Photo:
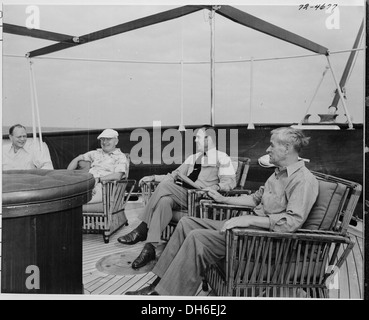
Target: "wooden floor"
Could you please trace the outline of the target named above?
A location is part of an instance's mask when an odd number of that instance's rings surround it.
[[[140,254],[144,244],[141,242],[132,246],[123,245],[118,242],[117,238],[132,231],[141,222],[136,218],[143,208],[142,202],[129,203],[126,210],[126,214],[130,226],[121,228],[117,233],[112,236],[108,244],[104,243],[102,235],[86,234],[83,235],[83,281],[85,294],[94,295],[123,295],[128,291],[134,291],[146,286],[154,281],[156,277],[152,272],[141,274],[133,274],[124,276],[120,275],[111,275],[97,270],[96,265],[101,258],[119,253],[127,253],[136,257]],[[196,295],[200,297],[211,295],[211,292],[203,292],[200,287]]]
[[[142,242],[132,246],[123,245],[117,242],[117,238],[133,230],[139,223],[137,217],[139,213],[143,208],[143,204],[138,201],[128,204],[126,213],[130,226],[124,227],[112,236],[108,244],[104,243],[102,235],[83,235],[83,281],[85,294],[92,295],[124,295],[125,292],[137,290],[151,283],[157,277],[151,272],[137,274],[132,270],[133,274],[125,275],[113,275],[97,270],[96,265],[98,261],[104,257],[115,254],[122,253],[136,257],[141,251],[144,245]],[[350,228],[350,233],[356,243],[351,253],[338,274],[339,278],[338,282],[333,287],[339,288],[330,290],[330,297],[334,299],[363,299],[363,254],[364,256],[362,224],[354,228]],[[196,296],[201,297],[208,296],[212,296],[212,292],[203,292],[200,287]]]

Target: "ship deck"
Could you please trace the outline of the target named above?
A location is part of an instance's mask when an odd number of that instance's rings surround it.
[[[138,256],[143,247],[142,241],[132,246],[123,245],[117,242],[117,238],[133,230],[139,223],[137,216],[143,208],[141,201],[128,203],[126,214],[129,222],[129,226],[121,228],[118,232],[111,237],[108,244],[104,243],[102,235],[88,234],[83,234],[83,275],[84,293],[87,295],[104,295],[108,296],[117,295],[123,295],[128,291],[132,291],[137,290],[151,283],[156,277],[151,271],[142,273],[137,273],[132,270],[131,274],[114,274],[111,272],[106,272],[97,266],[104,257],[120,254],[125,256],[134,257]],[[336,289],[330,290],[330,298],[335,299],[363,299],[363,257],[364,255],[362,223],[360,221],[356,227],[350,227],[349,232],[355,242],[355,246],[340,270],[339,275],[339,283]],[[208,296],[215,297],[211,290],[207,292],[202,291],[201,285],[196,295],[199,299]]]

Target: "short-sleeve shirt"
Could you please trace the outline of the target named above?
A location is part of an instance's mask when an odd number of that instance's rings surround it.
[[[53,166],[50,155],[49,150],[44,142],[42,152],[39,144],[35,142],[29,142],[27,140],[26,144],[15,153],[14,148],[12,144],[3,146],[3,154],[2,158],[3,162],[2,167],[3,170],[19,170],[42,169],[47,169],[52,170]]]
[[[89,171],[95,178],[102,177],[114,173],[126,173],[128,166],[128,160],[124,153],[122,153],[120,149],[115,149],[113,152],[109,153],[104,152],[102,149],[97,149],[83,154],[83,160],[91,162],[91,167]]]

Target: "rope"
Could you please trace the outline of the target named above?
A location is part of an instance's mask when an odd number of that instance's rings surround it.
[[[307,115],[315,98],[316,95],[326,74],[329,68],[329,66],[326,66],[326,67],[323,73],[318,85],[316,89],[309,105],[305,113],[305,117]],[[304,117],[300,122],[301,125],[302,123],[304,119]]]
[[[182,61],[156,61],[134,60],[120,60],[98,59],[72,58],[61,57],[36,57],[32,59],[45,60],[60,60],[71,61],[94,62],[117,63],[140,64],[167,64],[180,65]],[[253,59],[254,62],[261,61],[266,61],[279,60],[300,58],[304,58],[317,56],[321,56],[321,54],[305,54],[307,55],[285,56],[280,57],[258,58]],[[223,64],[224,63],[238,63],[251,62],[251,59],[240,59],[238,60],[231,60],[215,61],[215,63]],[[331,52],[330,51],[330,55],[334,54],[338,54],[345,53],[353,51],[362,51],[366,48],[359,48],[357,49],[342,50]],[[209,64],[209,61],[183,61],[184,64],[194,64],[192,65],[201,64]],[[4,54],[3,57],[24,58],[26,57],[22,55],[8,54]]]
[[[183,43],[183,21],[182,19],[181,30],[181,59],[180,63],[181,69],[181,101],[180,120],[180,125],[178,130],[181,132],[186,131],[183,121],[184,121],[183,117],[184,103],[183,99],[184,95],[184,70],[183,59],[184,55],[183,52],[184,48]]]
[[[43,143],[41,126],[39,110],[38,104],[38,100],[36,86],[34,75],[32,67],[33,61],[29,60],[30,65],[31,89],[32,110],[33,132],[33,137],[35,142],[36,140],[36,125],[35,114],[36,114],[39,133],[40,141],[40,148],[41,154],[43,151]]]
[[[249,123],[247,129],[255,129],[255,127],[252,120],[252,113],[253,95],[253,62],[253,58],[251,58],[250,71],[250,98],[249,115]]]

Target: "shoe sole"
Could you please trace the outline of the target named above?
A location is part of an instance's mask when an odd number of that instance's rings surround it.
[[[122,244],[129,245],[133,245],[139,242],[142,242],[146,240],[147,238],[141,240],[130,242],[122,242],[118,237],[117,241]]]

